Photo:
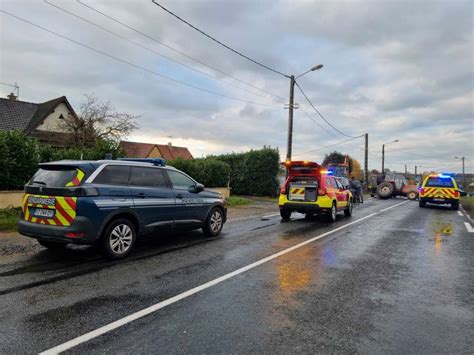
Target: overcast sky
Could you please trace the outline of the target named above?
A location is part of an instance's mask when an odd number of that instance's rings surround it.
[[[299,84],[320,111],[337,128],[351,137],[369,133],[369,168],[381,169],[381,144],[399,139],[386,147],[386,168],[402,171],[406,163],[412,173],[416,164],[420,170],[460,171],[461,164],[453,156],[466,156],[466,170],[474,173],[474,52],[473,1],[339,1],[277,1],[273,0],[223,1],[162,0],[162,4],[216,38],[266,65],[286,74],[298,75],[320,62],[324,67],[299,79]],[[279,148],[282,160],[286,154],[288,111],[284,107],[289,89],[289,80],[233,54],[169,15],[148,0],[120,1],[81,1],[143,33],[133,31],[74,1],[49,1],[122,37],[115,36],[42,1],[0,0],[3,10],[120,59],[114,59],[1,13],[0,82],[19,84],[21,101],[40,102],[64,95],[77,108],[86,93],[111,101],[116,109],[140,116],[139,129],[128,140],[187,146],[194,156],[259,149],[265,145]],[[293,158],[321,161],[325,154],[335,149],[355,157],[363,164],[363,139],[359,138],[330,148],[323,148],[349,139],[321,121],[296,88],[295,100],[302,107],[295,111]],[[199,90],[159,76],[164,75],[207,91]],[[12,89],[0,84],[0,96],[6,96]]]

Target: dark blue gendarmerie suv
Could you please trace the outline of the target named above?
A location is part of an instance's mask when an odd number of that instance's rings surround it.
[[[76,161],[61,161],[40,164],[40,168],[26,185],[19,228],[21,234],[37,239],[40,244],[48,248],[60,248],[70,243],[79,244],[91,244],[98,243],[104,256],[113,259],[123,258],[129,254],[139,236],[150,233],[176,229],[202,229],[207,236],[219,236],[226,219],[226,210],[223,197],[220,193],[208,190],[184,173],[170,166],[165,166],[163,159],[124,159],[122,160]]]

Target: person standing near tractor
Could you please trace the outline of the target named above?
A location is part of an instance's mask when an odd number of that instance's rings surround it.
[[[354,191],[354,201],[357,202],[363,203],[362,186],[361,182],[353,176],[352,175],[350,182],[350,189]]]

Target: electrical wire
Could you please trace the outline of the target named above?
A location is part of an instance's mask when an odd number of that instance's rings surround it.
[[[318,122],[312,117],[311,116],[300,104],[300,107],[302,110],[310,120],[318,126],[324,131],[330,135],[332,136],[336,136],[334,134],[325,128]]]
[[[353,140],[362,137],[360,136],[358,137],[354,137],[337,143],[325,146],[312,150],[296,154],[293,154],[293,156],[297,156],[315,152],[319,151],[336,146],[340,145]]]
[[[136,68],[154,75],[185,86],[208,93],[217,96],[237,101],[255,105],[274,107],[278,106],[268,104],[249,101],[219,93],[214,91],[191,84],[185,82],[157,72],[151,70],[133,63],[112,55],[101,50],[95,48],[66,36],[63,35],[27,20],[4,10],[0,10],[2,12],[6,14],[23,22],[27,23],[44,31],[76,44],[83,47],[125,64],[129,65]]]
[[[395,151],[414,156],[427,159],[449,159],[449,157],[447,156],[436,157],[430,156],[421,155],[419,154],[410,152],[402,149],[398,149],[390,147],[388,148],[386,147],[385,149],[389,151]]]
[[[281,96],[271,92],[265,90],[261,88],[236,77],[222,70],[212,66],[198,59],[193,57],[186,53],[163,42],[155,37],[149,35],[111,16],[104,12],[99,10],[92,6],[83,2],[80,0],[76,0],[79,4],[87,8],[132,31],[139,34],[156,43],[167,48],[172,51],[193,61],[223,75],[248,86],[270,95],[275,97],[286,101],[288,99]]]
[[[234,84],[225,81],[198,69],[169,57],[158,52],[137,42],[127,38],[100,25],[96,23],[78,15],[60,6],[52,3],[47,0],[44,0],[44,4],[45,3],[65,13],[89,24],[101,30],[141,48],[153,53],[170,61],[183,66],[191,70],[195,71],[212,79],[223,83],[237,88],[244,91],[264,98],[272,94],[263,95],[259,93],[246,89]]]
[[[313,104],[302,89],[298,83],[298,82],[294,81],[296,85],[307,101],[319,116],[320,117],[332,128],[337,132],[340,133],[340,134],[350,138],[358,138],[364,135],[358,136],[352,136],[345,133],[337,128],[329,122]]]
[[[190,27],[208,38],[236,54],[252,62],[257,65],[273,72],[282,76],[289,78],[290,76],[259,62],[236,50],[227,45],[201,30],[165,7],[154,0],[152,0],[153,3],[180,21],[184,23]]]

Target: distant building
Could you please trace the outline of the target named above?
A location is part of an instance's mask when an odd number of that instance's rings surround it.
[[[166,145],[147,143],[131,142],[125,141],[121,141],[120,146],[125,153],[127,157],[134,158],[162,158],[166,160],[172,160],[177,158],[188,159],[194,159],[188,148],[184,147],[174,146],[170,143]]]
[[[61,125],[61,120],[71,115],[77,115],[65,96],[41,103],[33,103],[18,100],[15,95],[11,94],[6,98],[0,98],[0,131],[7,131],[18,130],[23,132],[30,136],[34,137],[43,142],[59,148],[67,147],[69,140],[65,138],[65,134],[69,134],[65,130]]]

